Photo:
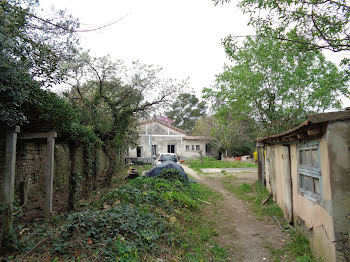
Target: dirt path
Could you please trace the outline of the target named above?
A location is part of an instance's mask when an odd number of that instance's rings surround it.
[[[218,176],[207,179],[206,175],[200,175],[191,169],[183,165],[185,172],[191,176],[199,183],[204,184],[213,190],[222,194],[223,198],[222,206],[219,210],[219,220],[217,224],[218,226],[219,235],[217,240],[220,245],[226,247],[230,255],[230,261],[245,261],[249,262],[262,261],[273,261],[272,256],[266,247],[268,243],[275,247],[281,247],[286,238],[286,236],[281,230],[275,222],[270,220],[262,221],[257,220],[256,216],[248,209],[248,205],[235,196],[224,188]],[[240,178],[245,179],[246,174],[242,174]]]

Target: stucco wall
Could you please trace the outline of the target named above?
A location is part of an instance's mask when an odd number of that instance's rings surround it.
[[[199,145],[201,150],[204,157],[208,157],[217,158],[219,154],[218,150],[216,147],[212,147],[212,150],[210,154],[207,154],[206,151],[206,144],[209,144],[208,141],[204,140],[199,140],[197,139],[193,140],[186,138],[185,137],[183,148],[182,147],[183,152],[182,155],[186,158],[198,158],[200,157],[199,150],[196,149],[196,146]],[[186,145],[190,146],[189,147],[189,150],[186,150]],[[194,150],[192,150],[192,146],[194,146]]]
[[[157,146],[157,154],[162,153],[168,153],[168,145],[175,145],[175,152],[179,157],[183,159],[190,158],[200,158],[199,150],[196,149],[196,145],[199,145],[203,153],[203,156],[214,157],[218,157],[219,153],[217,148],[213,147],[212,149],[212,153],[208,154],[205,152],[207,141],[198,139],[191,139],[183,133],[179,132],[161,124],[157,123],[150,123],[139,126],[140,138],[138,144],[142,148],[141,153],[140,161],[145,161],[150,162],[151,158],[150,143],[150,136],[151,134],[152,144]],[[128,155],[131,158],[137,158],[137,148],[129,148]],[[186,145],[189,145],[189,150],[186,150]],[[194,150],[192,150],[192,145],[194,145]]]
[[[161,153],[165,153],[168,152],[168,145],[175,145],[175,153],[181,156],[183,152],[183,142],[184,144],[183,138],[177,136],[173,137],[168,136],[164,137],[160,137],[156,135],[152,135],[152,145],[157,145],[157,154]],[[141,135],[140,138],[139,142],[139,146],[142,146],[142,155],[141,153],[142,158],[150,158],[151,156],[150,145],[150,139],[149,135]],[[132,158],[136,158],[137,156],[137,149],[135,148],[129,148],[129,157]]]
[[[273,193],[273,199],[281,208],[287,221],[292,222],[292,199],[290,177],[289,151],[289,146],[276,145],[270,147],[266,150],[267,158],[267,171],[269,174],[267,177],[267,183],[271,192]]]
[[[350,214],[350,121],[345,121],[341,122],[337,122],[328,124],[326,136],[325,136],[328,149],[330,174],[332,174],[330,178],[331,184],[331,189],[329,193],[333,203],[333,213],[336,245],[338,261],[350,261],[350,243],[349,236],[350,222],[349,218]]]
[[[297,163],[297,145],[291,145],[292,176],[293,190],[293,204],[294,222],[299,228],[305,231],[310,241],[311,247],[315,255],[324,259],[324,261],[336,261],[335,254],[335,246],[333,242],[334,240],[334,231],[332,213],[332,200],[330,182],[329,162],[327,146],[324,139],[319,139],[320,155],[322,181],[323,199],[323,203],[322,205],[315,203],[299,193],[298,190]]]
[[[139,129],[140,134],[148,134],[165,135],[184,135],[184,133],[179,132],[175,130],[160,124],[156,122],[151,123],[145,124],[140,126]]]
[[[195,149],[198,144],[203,153],[203,156],[217,158],[219,154],[218,149],[212,146],[212,153],[206,155],[206,145],[208,142],[204,140],[197,140],[199,139],[193,140],[187,139],[183,136],[173,136],[175,137],[168,136],[164,136],[160,137],[156,135],[152,135],[152,145],[157,145],[157,154],[162,153],[168,153],[168,145],[175,145],[175,153],[180,157],[184,159],[193,158],[200,158],[199,150]],[[151,157],[150,146],[150,140],[149,135],[141,135],[139,142],[139,146],[142,146],[142,157],[147,159]],[[137,148],[129,148],[129,158],[137,158]],[[189,145],[189,150],[186,150],[186,145]],[[192,150],[192,145],[194,146],[194,150]]]
[[[302,195],[298,191],[297,156],[297,144],[290,145],[290,164],[292,180],[292,192],[293,218],[294,222],[300,229],[305,231],[310,240],[311,246],[315,255],[322,258],[326,261],[336,261],[335,254],[334,236],[334,232],[332,214],[332,199],[330,183],[330,177],[328,155],[327,145],[324,139],[319,140],[320,149],[323,196],[324,201],[322,205],[313,202]],[[289,203],[288,180],[286,174],[287,170],[285,165],[287,158],[286,147],[279,145],[266,146],[266,177],[268,190],[273,193],[275,202],[281,207],[287,220],[291,219],[288,214]]]

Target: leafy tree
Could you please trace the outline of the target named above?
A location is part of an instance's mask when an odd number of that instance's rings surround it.
[[[186,131],[187,132],[191,132],[198,118],[204,115],[207,108],[204,101],[200,102],[198,98],[193,94],[185,93],[181,93],[171,105],[171,109],[164,114],[170,119],[174,120],[173,125]]]
[[[117,152],[121,152],[127,149],[130,145],[134,145],[137,140],[137,129],[135,126],[137,118],[141,115],[149,113],[149,111],[166,103],[169,103],[182,87],[181,83],[178,84],[172,81],[160,78],[161,69],[153,66],[143,65],[137,62],[133,63],[132,68],[126,67],[122,61],[112,62],[109,57],[95,58],[91,58],[86,54],[82,54],[73,64],[67,65],[67,69],[74,78],[70,79],[71,90],[68,96],[70,99],[82,112],[85,125],[92,126],[94,131],[101,139],[104,143],[104,150],[107,154],[110,164],[106,176],[106,183],[110,184],[116,168],[116,164]]]
[[[266,38],[248,39],[244,43],[243,47],[239,48],[234,44],[226,42],[226,51],[235,65],[231,66],[226,66],[224,72],[217,77],[216,89],[205,89],[206,96],[213,99],[215,106],[214,110],[220,116],[240,116],[254,119],[259,125],[260,135],[278,133],[286,130],[301,122],[306,114],[320,112],[334,108],[341,109],[340,95],[347,92],[347,79],[344,73],[338,70],[336,66],[330,62],[326,61],[324,56],[318,51],[300,52],[289,45],[277,40]]]
[[[211,136],[212,130],[214,126],[214,121],[213,116],[211,116],[204,114],[206,115],[204,115],[197,119],[196,124],[195,124],[191,133],[191,135],[207,136]]]
[[[337,52],[346,50],[350,50],[350,38],[349,34],[350,20],[350,9],[349,2],[345,0],[330,1],[316,0],[311,1],[299,0],[262,0],[241,0],[239,3],[240,8],[246,13],[250,14],[250,23],[259,30],[259,36],[273,38],[298,44],[302,43],[304,49],[312,50],[317,49],[328,49]],[[213,0],[215,4],[229,2],[232,0]]]
[[[34,105],[38,105],[38,101],[34,101],[35,94],[41,92],[40,87],[47,86],[54,83],[58,83],[61,79],[60,68],[60,61],[63,59],[68,59],[74,51],[76,40],[73,33],[78,24],[72,18],[67,16],[64,12],[60,12],[54,15],[52,19],[43,19],[36,15],[37,1],[7,0],[9,1],[0,1],[0,123],[4,125],[11,125],[22,124],[27,121],[27,113],[23,111],[24,105],[27,103]]]
[[[194,135],[200,135],[209,136],[212,144],[216,146],[220,151],[225,151],[231,156],[239,156],[244,155],[251,154],[255,147],[256,129],[256,123],[251,119],[236,117],[229,112],[226,114],[218,114],[211,116],[203,116],[197,120],[192,133]]]

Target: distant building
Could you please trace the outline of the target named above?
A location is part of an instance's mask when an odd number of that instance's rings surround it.
[[[211,144],[209,137],[203,136],[195,136],[187,135],[185,131],[157,119],[154,119],[149,121],[141,123],[139,127],[140,136],[140,140],[136,148],[129,148],[129,158],[135,161],[151,162],[151,145],[152,147],[153,156],[155,157],[161,153],[176,153],[181,159],[198,158],[200,157],[200,150],[204,157],[219,158],[219,150]]]

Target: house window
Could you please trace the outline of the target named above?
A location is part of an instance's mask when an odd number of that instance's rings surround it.
[[[200,145],[196,145],[196,150],[200,150]]]
[[[190,146],[188,145],[186,145],[186,151],[189,151],[190,150]]]
[[[211,154],[212,152],[212,146],[210,144],[206,144],[206,154]]]
[[[138,157],[142,157],[142,146],[138,146],[136,149],[137,158]]]
[[[318,142],[309,143],[298,145],[298,181],[299,193],[303,195],[313,202],[321,203],[323,199],[322,186],[322,181],[320,159],[319,146]]]
[[[157,155],[157,145],[152,145],[152,153],[153,155]]]
[[[168,145],[168,153],[175,153],[175,145]]]
[[[195,146],[193,144],[192,146],[192,150],[195,150]]]

